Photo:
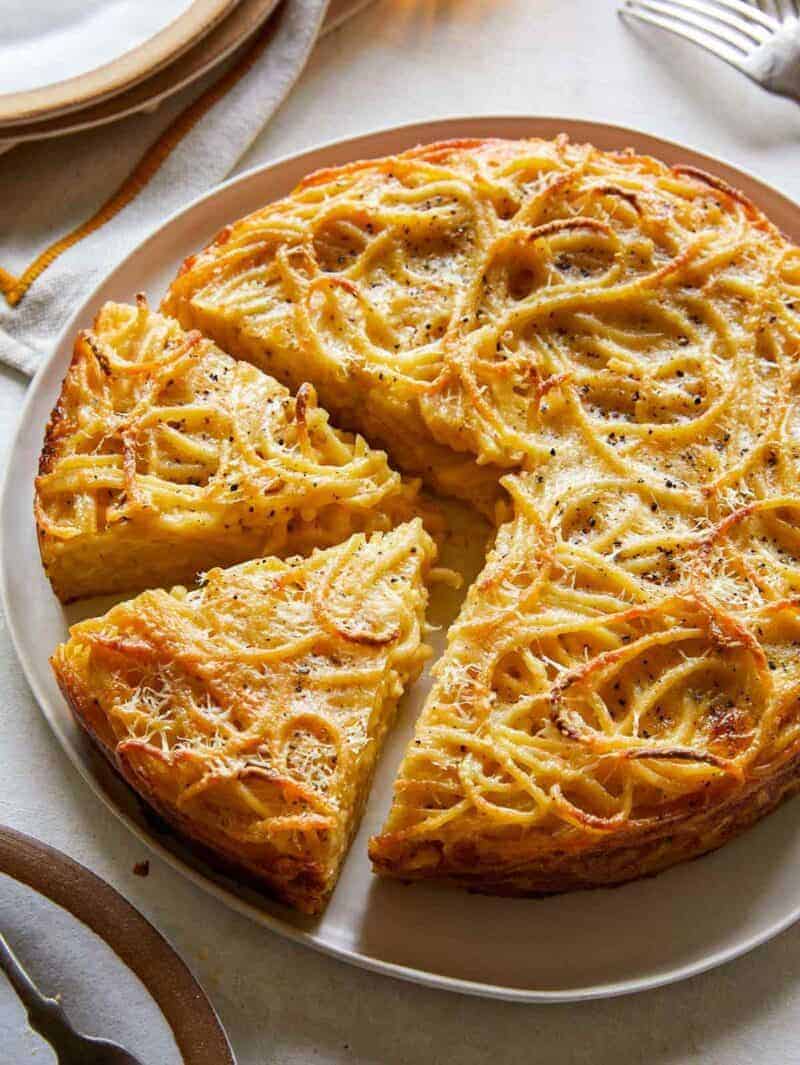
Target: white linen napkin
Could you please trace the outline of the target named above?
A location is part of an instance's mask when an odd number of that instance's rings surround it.
[[[56,339],[67,320],[105,274],[169,214],[227,177],[296,81],[320,32],[328,32],[369,0],[330,0],[301,0],[285,0],[252,43],[225,66],[163,103],[154,113],[134,115],[115,124],[56,139],[20,144],[0,158],[0,362],[31,376]]]

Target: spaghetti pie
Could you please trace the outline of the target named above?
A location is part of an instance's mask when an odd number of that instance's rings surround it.
[[[418,673],[429,651],[422,641],[427,575],[436,552],[419,519],[386,533],[357,534],[336,547],[283,561],[270,557],[211,572],[199,590],[148,591],[101,617],[75,625],[52,659],[57,678],[79,720],[133,786],[183,832],[232,863],[265,881],[281,898],[305,912],[318,912],[328,897],[358,821],[377,757],[402,690]]]
[[[191,583],[198,571],[272,552],[282,556],[340,542],[354,531],[384,529],[415,514],[417,488],[389,468],[384,454],[331,427],[311,385],[302,383],[294,399],[281,384],[247,364],[235,361],[197,333],[185,334],[173,320],[152,314],[142,300],[136,307],[109,303],[99,313],[93,329],[81,334],[45,439],[36,486],[35,509],[42,559],[56,593],[62,600],[176,582]]]
[[[171,315],[296,388],[307,377],[337,421],[388,447],[394,463],[493,515],[500,526],[484,571],[468,594],[397,780],[394,806],[369,849],[377,872],[404,878],[450,878],[480,890],[526,894],[621,882],[710,850],[775,806],[800,781],[800,408],[800,254],[743,195],[710,175],[625,152],[603,152],[562,138],[551,141],[455,141],[311,175],[287,198],[227,227],[206,250],[187,260],[163,304]]]

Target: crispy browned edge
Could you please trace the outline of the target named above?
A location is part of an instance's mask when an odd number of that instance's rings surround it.
[[[269,844],[237,847],[229,838],[209,830],[200,823],[185,816],[168,803],[163,802],[146,777],[137,771],[117,748],[116,740],[102,711],[70,672],[61,669],[56,659],[51,657],[51,665],[61,690],[77,721],[100,751],[133,790],[184,837],[199,845],[203,857],[223,859],[216,863],[223,871],[235,874],[242,872],[281,901],[307,914],[319,914],[326,905],[333,884],[326,884],[325,871],[318,863],[287,858]],[[275,868],[279,862],[284,864],[284,869]]]
[[[657,874],[676,864],[707,854],[739,835],[800,790],[800,751],[771,775],[754,780],[726,800],[708,804],[702,811],[685,813],[648,828],[617,833],[613,839],[604,834],[592,845],[579,850],[555,850],[552,854],[511,863],[482,861],[476,845],[468,841],[455,845],[453,859],[444,857],[443,841],[434,839],[407,840],[401,832],[372,836],[368,848],[376,874],[408,881],[431,879],[457,884],[479,893],[534,897],[585,889],[617,886],[636,879]],[[410,870],[409,861],[426,851],[425,867]],[[438,861],[427,861],[438,851]]]
[[[38,465],[38,475],[43,476],[51,472],[55,463],[61,452],[60,442],[66,431],[65,423],[67,418],[64,401],[68,383],[82,355],[82,347],[86,342],[83,330],[76,337],[71,358],[61,384],[56,402],[50,414],[46,427]],[[70,602],[59,591],[53,583],[46,560],[47,534],[39,519],[38,509],[39,505],[38,487],[34,486],[34,517],[41,561],[56,596],[63,602]]]

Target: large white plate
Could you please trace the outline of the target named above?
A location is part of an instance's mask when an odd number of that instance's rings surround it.
[[[368,835],[378,828],[388,807],[393,775],[428,684],[423,677],[405,703],[402,717],[383,758],[363,823],[328,911],[319,921],[306,920],[210,871],[159,826],[86,741],[73,722],[49,671],[48,654],[66,632],[66,616],[50,591],[40,566],[32,518],[32,487],[44,426],[68,361],[74,332],[88,323],[106,298],[127,299],[143,289],[156,304],[182,258],[212,236],[223,224],[287,192],[308,171],[361,157],[391,153],[418,143],[459,136],[552,136],[561,131],[604,148],[632,146],[665,159],[710,168],[748,193],[790,237],[800,242],[800,208],[771,188],[729,166],[679,146],[626,129],[564,119],[507,117],[446,120],[387,130],[315,149],[238,177],[171,218],[120,265],[78,311],[31,386],[13,447],[0,507],[2,533],[2,591],[11,633],[32,689],[67,754],[93,789],[141,839],[197,884],[274,931],[359,965],[437,987],[521,1001],[563,1001],[615,995],[668,983],[722,963],[769,939],[800,917],[800,809],[796,799],[719,852],[651,879],[622,887],[536,900],[487,898],[439,888],[376,881],[365,854]]]

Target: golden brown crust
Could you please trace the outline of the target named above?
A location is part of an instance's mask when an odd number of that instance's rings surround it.
[[[321,911],[329,895],[358,822],[379,751],[403,687],[416,676],[428,652],[421,639],[426,598],[424,580],[436,551],[418,519],[387,534],[355,535],[342,545],[284,563],[270,558],[211,573],[200,591],[149,592],[114,608],[105,617],[73,625],[69,641],[58,648],[52,661],[57,680],[79,722],[131,786],[183,834],[262,881],[283,900],[309,914]]]
[[[655,875],[681,862],[694,859],[716,850],[746,830],[800,790],[800,756],[795,756],[790,763],[762,782],[752,782],[745,792],[681,821],[623,834],[612,842],[603,837],[589,849],[576,853],[538,854],[528,861],[520,854],[510,861],[497,854],[494,860],[466,842],[446,853],[442,841],[410,842],[400,833],[387,833],[371,838],[369,850],[376,874],[407,880],[441,880],[481,893],[512,896],[535,897],[601,887],[618,886],[643,877]]]
[[[43,444],[38,463],[38,472],[40,476],[50,473],[59,455],[61,448],[61,439],[69,432],[65,424],[67,420],[62,385],[62,390],[52,410],[46,426]],[[80,358],[80,353],[76,344],[66,375],[65,380],[73,373],[75,364]]]

